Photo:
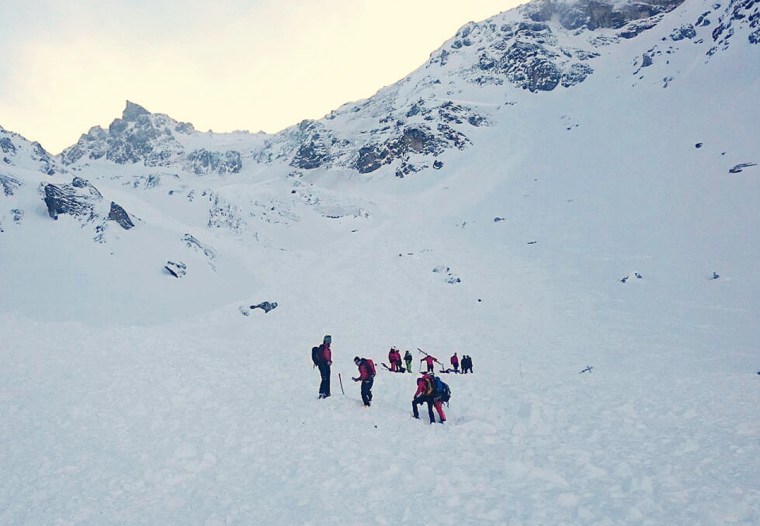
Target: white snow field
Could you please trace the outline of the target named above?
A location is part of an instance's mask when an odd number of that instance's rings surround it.
[[[163,192],[131,191],[96,163],[81,173],[142,221],[131,231],[108,227],[106,243],[93,243],[91,229],[67,216],[51,221],[36,188],[48,176],[18,168],[13,175],[25,183],[12,198],[0,196],[0,461],[0,525],[395,525],[399,524],[600,525],[760,525],[760,242],[760,166],[729,173],[737,163],[760,163],[760,63],[757,46],[736,45],[705,60],[704,54],[675,54],[667,68],[680,74],[663,90],[660,60],[634,79],[630,60],[660,40],[654,29],[595,59],[595,74],[575,87],[544,94],[512,89],[494,104],[493,92],[463,84],[458,96],[492,114],[492,125],[474,130],[470,148],[444,153],[445,166],[398,179],[390,171],[369,175],[319,169],[303,178],[322,206],[362,213],[330,214],[295,199],[288,166],[254,167],[235,175],[196,182],[244,202],[278,200],[288,212],[282,221],[254,221],[246,231],[211,230],[202,212],[176,205]],[[418,368],[421,348],[445,363],[454,352],[473,356],[474,375],[441,374],[453,391],[445,425],[410,418],[416,374],[393,374],[380,367],[392,345],[413,351]],[[174,241],[190,231],[217,250],[214,261],[187,250],[188,276],[178,280],[162,271]],[[319,374],[311,365],[310,350],[326,334],[333,335],[332,397],[318,401]],[[362,407],[353,361],[357,354],[378,362],[372,408]],[[674,28],[710,4],[690,1],[664,18]],[[8,220],[9,208],[24,205],[22,224]],[[270,313],[246,307],[267,300],[279,303]]]

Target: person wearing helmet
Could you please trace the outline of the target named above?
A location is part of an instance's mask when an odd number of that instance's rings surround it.
[[[355,381],[361,381],[361,396],[365,407],[370,407],[373,396],[371,390],[373,385],[376,372],[374,362],[370,359],[356,356],[353,361],[357,365],[359,372],[359,376],[351,378]]]
[[[331,355],[331,335],[325,335],[323,339],[323,344],[319,346],[314,353],[316,357],[314,361],[319,369],[321,380],[319,391],[319,398],[322,399],[330,396],[330,382],[332,358]]]

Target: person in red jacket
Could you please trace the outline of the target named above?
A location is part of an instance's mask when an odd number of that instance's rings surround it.
[[[395,358],[395,367],[397,372],[404,372],[404,370],[402,364],[402,359],[400,351],[396,348],[394,346]]]
[[[316,352],[315,362],[320,371],[321,381],[319,391],[319,398],[322,399],[330,396],[330,380],[331,372],[330,370],[332,362],[331,353],[331,335],[325,335],[323,339],[323,343]]]
[[[390,365],[390,371],[394,372],[398,372],[396,357],[396,351],[394,347],[391,347],[390,351],[389,352],[388,357]]]
[[[417,406],[427,402],[428,408],[428,413],[431,424],[435,423],[435,419],[433,411],[433,405],[439,415],[442,424],[447,420],[442,407],[442,401],[439,397],[437,400],[434,385],[434,375],[427,373],[422,373],[417,380],[417,390],[412,401],[413,413],[413,417],[418,419],[419,415]]]
[[[363,358],[359,358],[358,356],[354,358],[354,362],[357,366],[359,371],[359,377],[353,377],[353,381],[361,381],[361,397],[365,407],[370,407],[373,396],[371,391],[376,373],[374,363],[371,359]]]
[[[436,358],[430,355],[426,354],[425,357],[420,360],[426,362],[427,366],[427,372],[428,372],[432,373],[434,369],[433,364],[433,363],[438,361]]]
[[[450,360],[453,367],[455,373],[459,373],[459,359],[456,352],[455,352],[451,358]]]

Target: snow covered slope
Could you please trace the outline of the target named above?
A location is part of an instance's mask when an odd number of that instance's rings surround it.
[[[757,205],[760,188],[760,60],[758,1],[687,2],[535,2],[464,27],[415,72],[370,99],[345,105],[320,121],[306,121],[277,135],[205,133],[131,103],[108,130],[93,128],[59,158],[52,158],[31,142],[3,130],[0,141],[6,160],[0,171],[0,333],[0,443],[0,524],[755,524],[760,522],[760,426],[757,422],[760,226]],[[429,351],[445,363],[454,351],[474,357],[474,376],[443,375],[454,393],[445,426],[409,419],[414,376],[379,372],[372,408],[361,408],[352,359],[356,354],[384,362],[389,346]],[[333,397],[320,402],[308,351],[328,332],[334,339]],[[269,312],[249,307],[267,301],[278,305]]]

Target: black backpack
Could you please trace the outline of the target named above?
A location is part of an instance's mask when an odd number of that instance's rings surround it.
[[[322,353],[320,347],[313,347],[312,350],[312,358],[313,362],[315,365],[319,365],[322,363],[323,359]]]

